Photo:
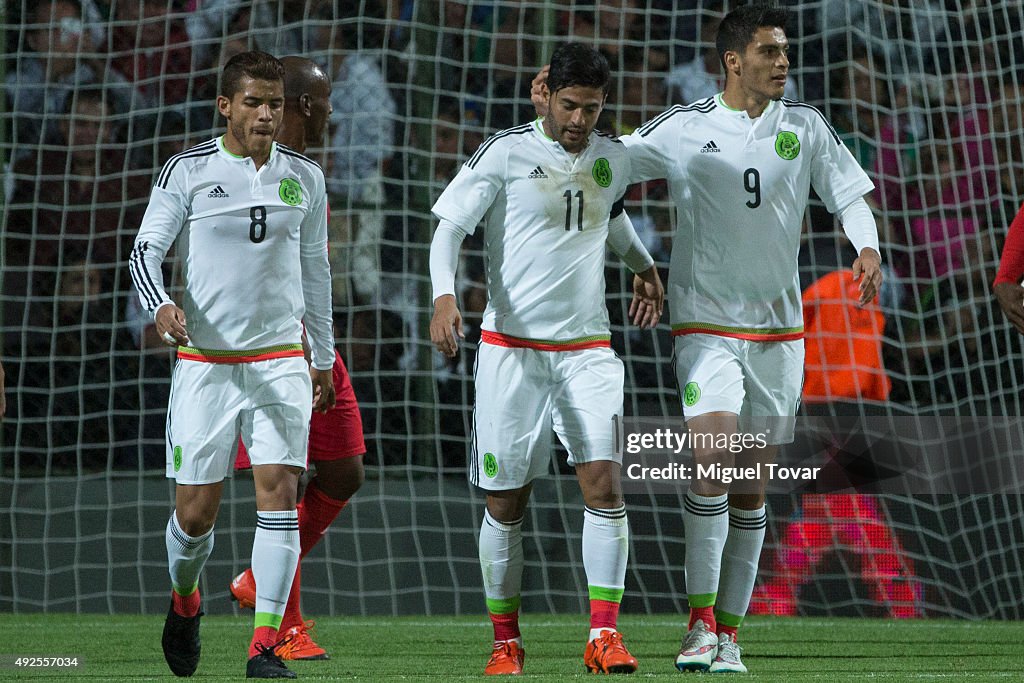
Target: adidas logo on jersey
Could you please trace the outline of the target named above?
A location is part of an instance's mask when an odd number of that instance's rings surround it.
[[[701,154],[708,153],[717,153],[721,152],[721,150],[712,139],[701,149]]]
[[[208,195],[209,198],[228,198],[229,194],[224,191],[222,187],[218,184]]]
[[[549,177],[542,169],[539,165],[528,175],[528,179],[545,179]]]

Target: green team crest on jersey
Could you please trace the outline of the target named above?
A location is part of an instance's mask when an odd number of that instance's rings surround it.
[[[302,199],[302,190],[300,185],[296,180],[289,178],[285,178],[280,182],[279,191],[280,198],[287,204],[291,206],[296,206],[300,204]]]
[[[181,467],[183,458],[181,446],[175,446],[173,450],[173,468],[175,472],[179,471]]]
[[[494,478],[498,473],[498,463],[495,455],[488,451],[484,456],[484,474],[490,478]]]
[[[593,167],[592,174],[597,184],[603,188],[607,188],[611,185],[613,176],[610,164],[607,159],[602,157],[596,160]]]
[[[687,407],[691,407],[699,401],[701,394],[699,386],[696,382],[691,381],[684,386],[683,397],[684,405]]]
[[[800,143],[796,134],[789,131],[783,131],[778,133],[775,143],[775,150],[781,158],[788,161],[796,158],[800,151]]]

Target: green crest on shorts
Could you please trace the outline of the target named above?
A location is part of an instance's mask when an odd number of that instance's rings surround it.
[[[181,446],[175,446],[173,449],[173,468],[175,472],[179,471],[181,467],[182,463],[182,450]]]
[[[701,391],[698,384],[692,381],[686,384],[683,391],[683,399],[685,407],[691,407],[699,401],[701,395]]]
[[[607,159],[602,157],[595,161],[592,172],[593,177],[598,185],[604,188],[609,187],[612,181],[613,176],[611,166]]]
[[[279,191],[280,198],[287,204],[291,206],[296,206],[300,204],[302,199],[302,190],[300,185],[296,180],[289,178],[285,178],[280,182]]]
[[[498,473],[498,463],[495,455],[488,451],[484,456],[484,474],[489,478],[494,478]]]
[[[792,160],[796,158],[800,151],[800,143],[796,134],[789,131],[783,131],[778,133],[775,143],[775,150],[780,157],[785,160]]]

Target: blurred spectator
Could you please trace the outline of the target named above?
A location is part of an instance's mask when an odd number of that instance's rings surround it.
[[[989,203],[989,198],[965,196],[964,167],[953,146],[954,140],[947,136],[940,135],[927,141],[919,147],[919,175],[906,184],[906,214],[894,219],[894,239],[908,247],[911,258],[900,260],[893,264],[896,272],[912,288],[914,298],[930,286],[931,281],[951,274],[962,273],[968,258],[968,245],[972,237],[979,232],[980,224],[977,212],[972,210],[980,202]]]
[[[90,262],[101,268],[113,268],[127,255],[124,249],[141,217],[149,182],[149,176],[127,174],[123,150],[114,143],[115,131],[111,121],[112,103],[106,91],[83,90],[68,98],[54,138],[34,155],[17,163],[14,168],[15,186],[8,226],[9,247],[19,262],[49,267],[58,260],[59,251],[79,242]]]
[[[935,63],[935,56],[940,53],[941,40],[949,33],[947,19],[957,15],[947,12],[940,0],[916,0],[912,3],[901,0],[875,0],[868,2],[849,2],[845,0],[822,0],[818,24],[831,53],[848,51],[848,41],[856,41],[885,56],[884,72],[895,75],[929,73],[936,73],[940,65]]]
[[[998,185],[1003,206],[997,222],[1000,227],[1005,227],[1013,219],[1024,195],[1024,70],[1007,75],[994,93],[991,120],[992,135],[995,147],[996,165],[999,175]]]
[[[112,0],[111,13],[114,23],[111,39],[112,66],[129,81],[133,83],[141,99],[133,101],[133,109],[176,106],[187,101],[193,66],[188,36],[182,19],[169,13],[171,6],[170,0]]]
[[[318,43],[317,32],[322,24],[330,24],[334,17],[331,8],[333,0],[225,0],[189,0],[186,7],[188,14],[183,23],[199,64],[213,62],[220,40],[241,35],[247,39],[247,49],[258,49],[277,56],[298,55],[314,56],[324,46]],[[366,6],[375,6],[374,0],[366,0]]]
[[[207,139],[216,135],[215,131],[223,127],[223,120],[218,113],[215,104],[216,98],[219,93],[219,77],[226,63],[235,55],[249,50],[247,39],[244,34],[225,39],[217,45],[212,54],[213,64],[202,63],[199,76],[195,79],[190,100],[192,105],[189,110],[187,123],[192,133],[200,139]]]
[[[380,65],[379,52],[360,47],[359,33],[354,25],[342,24],[322,29],[321,38],[332,47],[327,72],[333,74],[331,127],[333,131],[330,144],[332,152],[327,181],[329,193],[334,197],[343,197],[352,203],[373,203],[381,201],[381,178],[384,167],[393,155],[396,108]]]
[[[371,310],[359,310],[350,315],[349,328],[340,335],[347,347],[340,352],[347,359],[354,392],[359,396],[372,398],[359,400],[365,432],[367,451],[367,464],[388,465],[399,465],[407,462],[406,441],[413,427],[411,409],[407,407],[410,389],[410,375],[399,367],[404,353],[405,325],[400,315],[389,309],[378,308]]]
[[[630,45],[646,47],[647,52],[647,68],[652,71],[664,71],[669,63],[667,53],[659,48],[645,45],[649,26],[643,5],[637,0],[597,0],[593,2],[577,2],[569,12],[569,37],[595,45],[608,60],[613,73],[622,70],[625,61],[624,48]]]
[[[870,175],[876,167],[877,150],[880,122],[886,119],[885,113],[892,110],[885,81],[879,69],[882,62],[863,44],[855,44],[846,58],[832,67],[829,78],[830,99],[829,103],[830,119],[836,131],[861,165]]]
[[[379,302],[396,288],[382,286],[383,269],[380,250],[384,235],[384,173],[394,151],[394,124],[396,109],[379,62],[379,52],[363,48],[357,27],[344,21],[338,25],[326,24],[321,29],[319,42],[331,46],[329,63],[325,70],[333,76],[330,145],[326,174],[332,210],[332,241],[342,238],[348,243],[353,292],[359,302]],[[343,0],[336,5],[339,16],[362,19],[357,0]]]
[[[36,450],[41,465],[49,457],[49,465],[64,469],[80,468],[93,469],[107,466],[111,457],[118,459],[128,438],[135,436],[115,413],[134,414],[137,403],[132,381],[138,376],[133,353],[118,353],[132,348],[124,327],[115,317],[109,276],[90,262],[82,245],[74,244],[64,249],[56,263],[55,283],[46,305],[37,308],[24,358],[19,419],[26,423],[21,444],[23,455]]]
[[[700,14],[700,50],[691,62],[675,67],[666,78],[666,84],[671,102],[679,104],[689,104],[716,94],[724,89],[724,71],[716,45],[717,31],[724,13],[714,15]]]
[[[853,271],[844,268],[824,276],[802,293],[805,336],[805,379],[801,399],[806,403],[828,403],[845,400],[867,400],[886,401],[892,388],[882,360],[882,337],[885,326],[885,318],[876,300],[863,307],[858,306],[860,284],[853,280]]]
[[[716,44],[718,28],[724,15],[724,10],[716,14],[701,14],[700,33],[700,50],[693,60],[673,69],[666,78],[666,85],[669,91],[669,98],[672,103],[686,105],[715,95],[724,90],[725,78],[724,69]],[[797,99],[796,80],[791,76],[787,81],[785,89],[785,98]]]
[[[461,164],[469,158],[485,140],[480,123],[480,115],[479,108],[475,102],[469,99],[461,101],[454,96],[443,95],[438,99],[436,113],[432,126],[431,139],[427,144],[430,149],[432,168],[432,182],[431,201],[435,200],[458,171]]]
[[[892,382],[891,402],[918,408],[974,403],[985,406],[989,400],[988,387],[1006,386],[1006,380],[995,378],[1005,369],[999,366],[999,352],[982,345],[979,331],[990,329],[997,319],[988,300],[973,298],[967,277],[949,277],[931,281],[919,281],[916,288],[917,297],[901,309],[897,309],[887,322],[884,357]],[[987,414],[988,408],[983,406],[978,414]]]
[[[800,614],[800,591],[809,584],[829,554],[843,551],[857,559],[860,579],[869,592],[869,599],[876,609],[889,618],[914,618],[922,615],[923,586],[916,576],[914,561],[904,549],[897,533],[887,521],[887,516],[875,497],[862,494],[805,494],[800,497],[800,507],[780,532],[780,544],[765,559],[767,580],[756,587],[749,610],[750,614],[793,616]]]
[[[19,54],[14,67],[6,76],[8,110],[12,115],[11,135],[14,145],[14,160],[28,156],[56,132],[58,115],[66,112],[69,95],[86,86],[101,87],[110,93],[119,111],[127,111],[132,88],[121,75],[104,67],[97,54],[92,34],[85,29],[79,0],[41,0],[25,17],[24,42],[32,51]]]
[[[609,97],[609,105],[603,111],[614,119],[607,124],[603,121],[599,121],[599,128],[620,136],[628,134],[666,109],[666,94],[665,81],[660,75],[647,69],[645,63],[645,50],[637,48],[625,48],[625,66],[616,83]]]

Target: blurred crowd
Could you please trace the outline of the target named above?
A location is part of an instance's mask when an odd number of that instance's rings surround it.
[[[4,135],[5,181],[2,305],[3,356],[12,393],[4,448],[16,445],[25,462],[74,467],[161,466],[166,384],[172,362],[131,289],[125,263],[155,175],[170,156],[222,132],[214,106],[220,68],[230,56],[248,49],[309,56],[334,77],[330,129],[322,148],[308,150],[325,167],[331,204],[330,239],[337,338],[363,409],[371,461],[461,467],[472,399],[470,377],[485,295],[480,235],[467,241],[459,285],[471,343],[451,365],[430,352],[420,327],[430,298],[426,269],[430,204],[487,134],[533,118],[529,83],[556,41],[568,36],[598,44],[617,76],[599,129],[624,135],[666,108],[714,95],[725,83],[713,38],[730,3],[721,0],[627,0],[556,2],[547,7],[501,0],[103,0],[24,0],[7,4]],[[1018,4],[949,0],[828,0],[794,4],[789,30],[792,66],[787,95],[820,107],[877,185],[871,200],[881,234],[888,284],[870,319],[859,323],[842,286],[811,288],[853,262],[834,220],[818,203],[808,218],[801,270],[810,325],[847,310],[836,332],[865,336],[875,379],[806,397],[812,402],[875,400],[897,410],[945,409],[974,415],[1018,406],[1009,358],[1020,344],[995,315],[988,289],[1005,230],[1024,197],[1024,62],[1020,61],[1024,11]],[[617,263],[607,272],[616,347],[628,362],[629,412],[673,406],[669,335],[640,334],[625,327],[626,281]],[[664,265],[671,247],[672,214],[664,182],[633,188],[626,205],[649,251]],[[409,434],[438,434],[439,461],[425,460]],[[851,362],[841,354],[818,359],[822,374]],[[171,260],[167,282],[179,277]]]

